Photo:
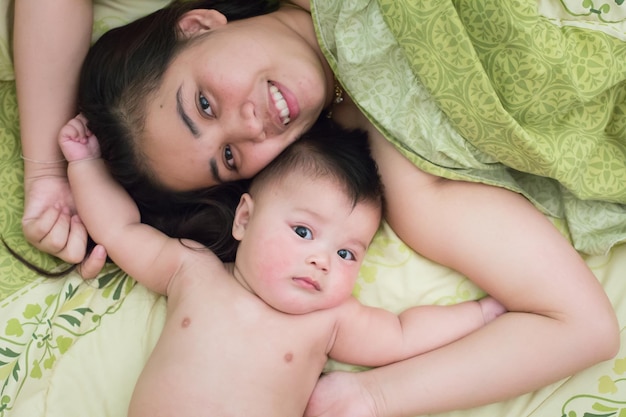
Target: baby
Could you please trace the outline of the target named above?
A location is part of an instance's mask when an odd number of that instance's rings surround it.
[[[167,319],[162,333],[135,387],[128,416],[301,417],[327,359],[368,366],[377,366],[408,358],[456,340],[477,329],[504,312],[504,308],[492,298],[446,306],[418,306],[397,314],[360,304],[351,294],[360,266],[381,219],[383,199],[381,183],[364,134],[322,124],[291,145],[253,180],[249,192],[242,195],[234,216],[232,235],[239,243],[234,264],[225,264],[198,242],[171,238],[141,221],[134,201],[109,175],[99,153],[98,141],[87,129],[80,115],[61,130],[58,141],[69,164],[68,175],[79,213],[94,240],[105,247],[113,262],[143,285],[168,297]]]

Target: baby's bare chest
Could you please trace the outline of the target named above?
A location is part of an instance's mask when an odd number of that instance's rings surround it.
[[[182,303],[169,309],[165,327],[159,343],[179,345],[183,342],[190,349],[202,346],[202,352],[211,351],[218,355],[222,352],[229,352],[240,361],[244,361],[248,358],[255,362],[260,359],[277,365],[282,362],[290,366],[297,366],[302,359],[307,364],[313,359],[326,360],[326,350],[331,339],[334,323],[332,315],[319,312],[302,315],[292,315],[281,313],[256,300],[222,299],[199,303]]]
[[[326,361],[326,351],[332,336],[334,321],[329,314],[288,315],[275,311],[258,300],[245,297],[230,297],[219,293],[204,297],[186,297],[168,305],[168,317],[162,334],[140,379],[135,396],[150,396],[151,406],[166,407],[176,396],[191,407],[196,401],[198,409],[210,409],[223,415],[293,416],[301,414]],[[168,400],[162,400],[154,391],[162,391]],[[251,411],[246,404],[257,404]],[[197,409],[192,408],[189,413],[197,413]]]

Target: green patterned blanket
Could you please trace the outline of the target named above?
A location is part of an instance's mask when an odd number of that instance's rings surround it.
[[[626,239],[626,41],[614,35],[622,23],[596,23],[596,27],[564,24],[564,20],[540,15],[537,1],[522,1],[358,0],[340,2],[313,0],[313,10],[320,40],[331,63],[346,89],[368,116],[399,149],[420,168],[440,176],[499,185],[524,194],[548,215],[565,220],[576,249],[589,253],[604,253],[613,245]],[[595,2],[544,2],[563,9],[567,3],[582,3],[593,9]],[[626,6],[611,1],[613,14],[624,13]]]

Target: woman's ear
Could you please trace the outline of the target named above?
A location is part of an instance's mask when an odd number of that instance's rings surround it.
[[[241,197],[240,201],[236,209],[233,223],[232,234],[236,240],[241,241],[244,235],[254,208],[254,202],[250,194],[244,193]]]
[[[213,9],[194,9],[185,13],[179,20],[178,25],[184,36],[188,38],[204,33],[214,28],[227,24],[227,19],[223,14]]]

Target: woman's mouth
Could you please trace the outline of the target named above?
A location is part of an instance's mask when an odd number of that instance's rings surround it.
[[[269,95],[275,110],[275,116],[280,123],[285,126],[298,117],[300,110],[298,103],[298,101],[293,93],[287,88],[279,83],[270,80],[269,85]]]
[[[278,88],[271,83],[269,88],[271,97],[275,107],[278,112],[281,121],[283,125],[287,125],[290,121],[290,111],[287,102],[282,94]]]

